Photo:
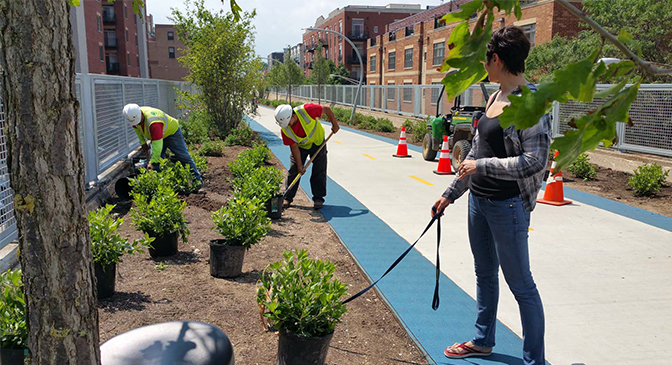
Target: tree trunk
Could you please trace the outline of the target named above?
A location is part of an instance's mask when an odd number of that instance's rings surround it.
[[[79,139],[78,104],[75,94],[75,51],[73,46],[68,1],[63,0],[0,1],[0,85],[6,113],[11,185],[15,193],[14,205],[19,234],[20,260],[27,303],[28,341],[33,365],[100,364],[97,306],[94,293],[94,276],[85,206],[84,182],[84,165]]]

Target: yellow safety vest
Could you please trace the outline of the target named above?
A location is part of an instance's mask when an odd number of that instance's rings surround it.
[[[141,144],[144,144],[147,139],[151,141],[150,126],[155,123],[163,123],[163,139],[176,133],[179,128],[179,122],[174,118],[159,109],[145,106],[140,108],[145,118],[144,128],[139,125],[134,128]],[[163,146],[163,140],[152,141],[152,154],[150,158],[150,163],[155,163],[159,161]]]
[[[300,123],[306,134],[306,137],[298,137],[289,125],[283,129],[286,136],[296,142],[299,147],[305,149],[310,149],[315,144],[320,145],[323,143],[325,136],[325,131],[319,120],[313,118],[308,114],[303,105],[294,108],[294,110]]]

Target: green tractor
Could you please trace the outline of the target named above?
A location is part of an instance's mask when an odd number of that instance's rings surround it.
[[[427,127],[428,131],[424,137],[423,142],[423,158],[428,161],[434,161],[436,157],[437,152],[441,150],[444,135],[448,136],[448,142],[451,153],[451,162],[454,171],[459,165],[466,157],[471,149],[471,142],[475,134],[479,119],[485,114],[485,107],[477,106],[461,106],[461,95],[455,98],[453,106],[447,114],[439,115],[439,107],[445,88],[444,84],[437,100],[437,109],[436,118],[430,119]],[[485,80],[479,84],[485,101],[489,100],[489,96],[484,83],[488,80]]]

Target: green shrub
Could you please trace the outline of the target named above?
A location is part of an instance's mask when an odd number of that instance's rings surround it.
[[[195,163],[197,168],[201,174],[205,174],[207,172],[209,168],[207,164],[207,159],[204,157],[200,155],[196,154],[191,154],[192,157]]]
[[[241,123],[238,128],[233,129],[229,135],[225,139],[224,144],[227,146],[238,145],[251,147],[256,139],[257,138],[253,130],[245,123]]]
[[[15,349],[23,349],[27,348],[27,341],[28,335],[26,321],[26,307],[25,300],[22,289],[22,271],[18,270],[10,270],[0,275],[0,348]]]
[[[240,178],[245,176],[254,170],[264,165],[271,157],[271,152],[265,144],[260,143],[255,145],[255,147],[249,150],[244,151],[239,154],[235,160],[229,163],[229,167],[235,178]]]
[[[634,170],[634,176],[629,179],[628,183],[634,190],[634,196],[649,196],[654,195],[659,192],[661,187],[667,185],[666,179],[669,174],[669,171],[663,171],[662,167],[656,163],[651,164],[647,164],[640,166]]]
[[[266,211],[264,207],[258,200],[241,197],[234,197],[228,201],[227,205],[212,213],[212,218],[215,224],[214,229],[222,235],[226,241],[226,245],[239,246],[243,246],[248,249],[253,245],[259,242],[264,235],[270,230],[270,219],[266,217]]]
[[[223,141],[216,139],[218,140],[210,140],[205,142],[200,146],[198,150],[198,154],[202,156],[208,156],[219,157],[223,156],[223,151],[225,146]]]
[[[123,222],[123,218],[114,218],[111,213],[115,206],[109,204],[94,211],[90,211],[88,215],[93,261],[98,263],[104,267],[109,264],[122,262],[121,257],[125,254],[133,255],[139,252],[143,252],[143,248],[149,247],[154,238],[150,238],[147,234],[141,240],[135,240],[131,243],[126,239],[121,237],[117,231]]]
[[[258,167],[255,166],[252,160],[248,158],[240,158],[240,155],[236,160],[229,162],[229,167],[234,177],[234,179],[243,178],[251,171]]]
[[[187,195],[198,190],[201,184],[194,176],[189,165],[183,165],[181,162],[171,163],[164,160],[161,164],[165,167],[164,168],[161,173],[166,182],[170,185],[175,192],[182,195]]]
[[[385,118],[379,118],[377,123],[376,130],[380,132],[394,132],[396,129],[394,125],[389,119]]]
[[[341,317],[347,310],[346,306],[341,302],[341,297],[345,296],[348,286],[333,278],[336,265],[328,261],[314,260],[309,259],[306,250],[288,251],[283,252],[284,259],[266,267],[258,282],[257,303],[265,309],[264,317],[268,318],[273,327],[294,334],[305,337],[322,336],[333,332],[336,325],[341,322]]]
[[[406,128],[407,136],[408,140],[414,143],[421,142],[428,131],[428,121],[426,120],[411,119],[407,119],[402,125]]]
[[[243,177],[237,178],[233,181],[234,196],[250,199],[257,199],[259,202],[264,203],[273,196],[277,196],[280,192],[280,187],[283,180],[282,171],[271,166],[256,168]]]
[[[132,224],[135,228],[147,233],[158,236],[162,236],[177,232],[185,243],[188,241],[189,231],[185,221],[183,212],[186,207],[186,202],[182,202],[171,188],[167,186],[160,186],[154,195],[152,199],[148,201],[143,195],[136,193],[132,194],[135,206],[130,212]]]
[[[188,145],[193,144],[199,144],[204,143],[210,139],[209,132],[212,129],[213,125],[207,113],[201,110],[194,110],[189,113],[187,119],[182,121],[180,125],[183,135],[185,141]]]
[[[568,170],[578,178],[585,180],[583,181],[593,180],[597,177],[597,173],[594,165],[589,162],[589,156],[585,153],[581,153],[576,159],[569,167]]]
[[[348,123],[350,119],[350,115],[351,111],[347,109],[339,107],[331,107],[333,113],[337,120],[345,124],[347,124]],[[327,116],[323,114],[322,119],[324,120],[328,120]],[[356,124],[354,120],[353,119],[353,124]],[[358,114],[357,112],[356,115]]]
[[[143,196],[149,198],[153,197],[158,190],[160,186],[165,185],[164,175],[154,170],[140,169],[140,174],[136,177],[129,180],[129,184],[134,194],[138,194]]]

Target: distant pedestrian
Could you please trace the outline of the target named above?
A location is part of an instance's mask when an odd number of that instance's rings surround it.
[[[316,155],[317,151],[325,141],[325,130],[318,119],[324,112],[332,125],[331,132],[336,133],[340,128],[335,116],[329,107],[316,104],[309,103],[294,108],[286,104],[280,105],[276,108],[274,113],[277,124],[282,128],[282,135],[283,143],[290,147],[291,153],[290,158],[291,164],[287,178],[286,185],[287,188],[299,173],[305,174],[304,164],[309,155],[311,159],[313,168],[310,182],[313,196],[314,208],[318,209],[322,208],[326,194],[327,172],[327,150],[326,146]],[[282,208],[289,208],[298,189],[298,183],[286,193]]]
[[[474,259],[477,287],[477,314],[474,337],[469,341],[455,344],[445,349],[444,353],[447,358],[461,358],[490,355],[495,344],[495,335],[499,294],[498,272],[501,265],[504,277],[518,304],[522,322],[523,338],[523,361],[525,365],[545,365],[544,341],[545,323],[542,302],[530,270],[528,244],[530,213],[535,207],[537,195],[540,189],[547,162],[551,139],[550,116],[544,115],[536,126],[517,131],[513,126],[501,129],[499,116],[509,103],[508,96],[521,94],[520,87],[524,85],[535,91],[534,85],[528,84],[523,74],[530,43],[521,28],[510,26],[495,31],[487,47],[487,62],[485,66],[490,81],[500,83],[500,88],[488,101],[485,115],[479,120],[471,151],[457,169],[458,176],[434,205],[439,213],[470,189],[468,219],[469,240]]]

